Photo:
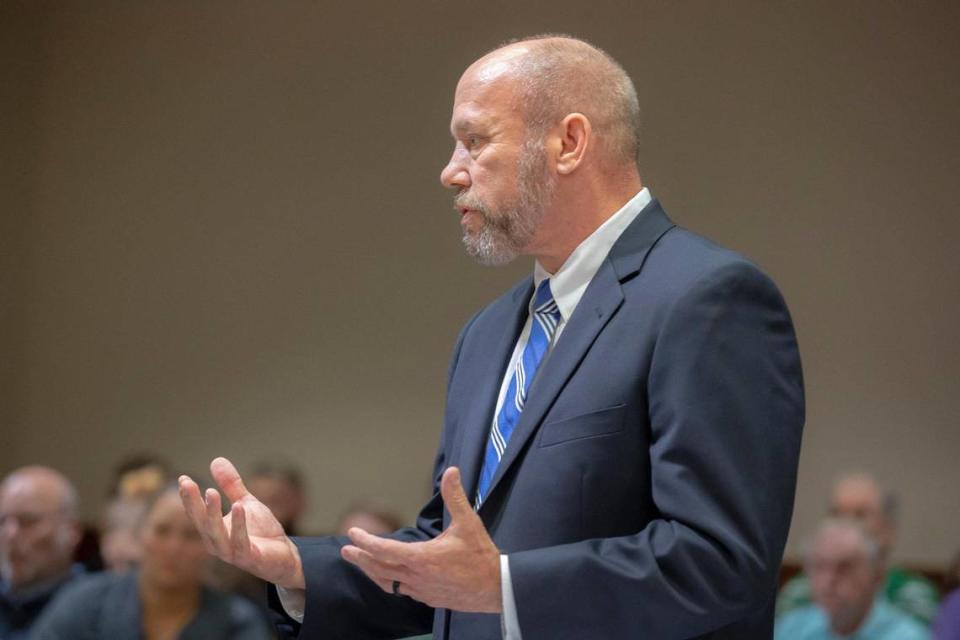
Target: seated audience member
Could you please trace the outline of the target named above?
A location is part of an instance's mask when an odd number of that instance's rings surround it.
[[[929,638],[927,628],[877,595],[884,581],[884,556],[880,546],[859,522],[851,519],[832,518],[825,521],[819,528],[807,553],[805,564],[812,591],[813,603],[797,609],[776,620],[775,640],[832,640],[836,638],[852,638],[867,640],[923,640]]]
[[[934,620],[933,627],[933,638],[936,640],[960,640],[960,589],[955,589],[946,596]]]
[[[944,584],[947,594],[935,618],[933,625],[933,636],[935,640],[960,640],[960,553],[946,573]]]
[[[71,483],[58,471],[40,466],[20,468],[7,476],[0,485],[0,638],[7,640],[26,638],[32,625],[57,591],[74,578],[78,570],[73,565],[73,555],[80,538],[80,528],[77,518],[77,495]]]
[[[105,510],[100,537],[100,552],[105,570],[118,574],[124,574],[138,566],[142,555],[141,537],[139,530],[147,505],[147,500],[139,498],[116,498],[109,503]]]
[[[263,461],[253,466],[253,470],[246,484],[248,489],[254,496],[268,507],[284,528],[288,536],[302,535],[300,528],[300,520],[306,509],[307,504],[302,474],[294,465],[281,461]]]
[[[403,524],[399,517],[388,511],[359,503],[356,503],[348,508],[340,517],[336,529],[336,535],[346,535],[350,528],[355,527],[361,528],[373,535],[385,535],[393,532],[401,528]]]
[[[842,477],[834,486],[830,507],[830,515],[837,517],[847,517],[858,521],[878,544],[885,563],[888,563],[896,539],[897,527],[897,501],[894,493],[884,490],[872,476],[861,472]],[[924,624],[929,625],[937,609],[939,598],[937,588],[923,577],[888,565],[880,596]],[[811,602],[811,586],[807,575],[800,574],[783,585],[777,600],[777,615],[781,616]]]
[[[203,584],[209,558],[199,535],[186,515],[175,486],[169,486],[155,496],[147,509],[140,531],[143,554],[139,568],[124,575],[106,573],[79,580],[60,593],[34,626],[32,640],[157,640],[171,638],[182,640],[263,640],[269,637],[268,628],[252,605],[242,599],[212,590]]]

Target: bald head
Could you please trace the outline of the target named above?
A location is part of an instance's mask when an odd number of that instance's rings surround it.
[[[484,264],[501,264],[521,255],[532,255],[550,274],[557,271],[574,249],[642,189],[636,160],[639,116],[635,91],[625,72],[606,53],[582,41],[564,36],[543,36],[514,41],[487,54],[467,68],[457,85],[450,128],[455,148],[440,177],[446,187],[456,190],[455,209],[459,212],[466,250]]]
[[[65,476],[50,467],[31,466],[18,469],[6,477],[0,485],[0,576],[14,590],[25,588],[54,579],[69,572],[75,547],[79,541],[80,530],[77,521],[77,495],[73,486]]]
[[[897,504],[895,496],[884,489],[872,475],[866,473],[858,472],[843,476],[835,483],[831,498],[830,513],[834,516],[854,519],[861,523],[880,544],[884,551],[889,552],[894,542],[896,529]]]
[[[49,509],[61,510],[72,517],[76,516],[78,502],[77,493],[71,482],[60,472],[49,467],[34,465],[20,468],[8,475],[0,485],[0,500],[8,495],[14,495],[21,492],[29,493],[37,504]]]
[[[581,113],[590,121],[599,144],[610,162],[635,165],[639,146],[640,113],[637,95],[633,83],[622,67],[604,51],[582,40],[564,35],[545,34],[511,41],[492,51],[472,65],[471,69],[489,80],[508,77],[514,81],[518,109],[523,113],[527,126],[533,135],[540,135],[572,113]]]

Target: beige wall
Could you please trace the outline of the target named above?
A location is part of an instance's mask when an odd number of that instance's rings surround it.
[[[265,454],[284,453],[307,468],[315,504],[309,524],[326,529],[346,502],[362,496],[393,504],[409,519],[427,492],[429,466],[440,422],[448,351],[463,320],[529,268],[528,262],[497,270],[479,268],[461,253],[456,217],[436,177],[451,147],[446,128],[453,87],[463,66],[507,36],[547,30],[573,31],[606,47],[634,76],[645,112],[644,179],[677,220],[753,257],[779,281],[795,314],[807,374],[808,416],[791,553],[816,520],[832,477],[850,467],[873,469],[902,492],[905,519],[900,556],[938,565],[960,547],[960,512],[956,508],[960,359],[960,274],[956,262],[960,130],[956,12],[949,3],[853,2],[562,2],[539,6],[490,1],[467,12],[459,2],[118,2],[4,3],[2,266],[2,470],[36,460],[59,466],[77,480],[90,514],[98,507],[113,463],[126,452],[155,449],[193,473],[222,453],[244,466]]]
[[[35,177],[30,169],[34,160],[37,132],[35,111],[41,66],[39,51],[41,17],[32,12],[9,11],[9,5],[0,5],[0,469],[6,469],[20,460],[18,453],[18,432],[22,425],[20,421],[20,408],[23,400],[27,321],[24,303],[29,284],[27,269],[28,244],[26,234],[33,208],[32,189]]]

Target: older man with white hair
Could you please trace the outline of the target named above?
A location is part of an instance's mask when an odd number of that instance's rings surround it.
[[[899,517],[898,499],[895,493],[883,487],[873,475],[860,471],[845,474],[837,480],[833,487],[829,505],[829,514],[834,517],[845,517],[858,521],[876,542],[882,555],[886,561],[886,572],[880,595],[899,609],[908,613],[924,625],[929,625],[938,609],[939,595],[936,586],[921,576],[890,563],[896,541]],[[783,585],[777,600],[777,615],[782,616],[812,602],[812,592],[809,577],[802,572]]]
[[[880,640],[926,640],[930,636],[925,627],[884,600],[878,593],[883,583],[885,572],[885,564],[882,546],[859,522],[848,518],[831,518],[821,524],[807,552],[806,567],[812,590],[813,604],[797,609],[778,620],[776,627],[776,640],[832,640],[847,639]]]
[[[61,588],[74,577],[73,555],[80,538],[81,530],[77,517],[77,494],[69,480],[56,470],[41,466],[29,466],[15,470],[0,483],[0,639],[17,640],[28,637],[29,630],[46,605]]]

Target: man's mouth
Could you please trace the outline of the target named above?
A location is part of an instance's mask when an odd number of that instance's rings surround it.
[[[460,208],[460,212],[461,214],[460,219],[461,225],[465,225],[470,224],[470,221],[477,218],[483,216],[479,210],[467,208]]]

